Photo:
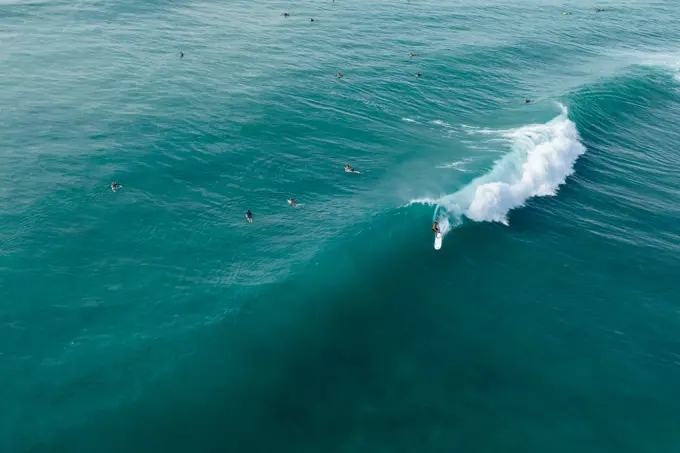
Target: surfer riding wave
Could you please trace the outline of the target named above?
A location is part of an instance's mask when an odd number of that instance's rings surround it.
[[[569,119],[567,108],[560,104],[561,114],[544,124],[531,124],[514,129],[490,131],[486,129],[479,129],[481,135],[503,137],[512,149],[494,164],[491,171],[475,179],[470,183],[454,193],[435,199],[428,198],[412,200],[409,204],[428,204],[436,207],[434,219],[441,215],[445,218],[456,220],[456,225],[464,217],[477,222],[497,222],[508,225],[508,215],[511,210],[523,206],[531,197],[554,196],[559,188],[574,171],[575,161],[587,150],[581,142],[575,123]],[[447,233],[439,221],[438,226],[443,236]]]

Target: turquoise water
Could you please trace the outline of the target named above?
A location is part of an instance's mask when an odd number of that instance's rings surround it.
[[[0,452],[570,452],[677,452],[680,447],[680,284],[680,131],[680,13],[672,2],[624,0],[596,13],[589,2],[519,1],[256,1],[202,2],[95,0],[78,2],[1,0],[0,159]],[[433,251],[432,220],[442,216],[443,249]],[[343,172],[346,162],[362,172],[358,175]],[[124,186],[114,194],[109,188],[113,179]],[[245,210],[253,210],[254,223],[245,222]],[[288,206],[290,196],[303,206]]]

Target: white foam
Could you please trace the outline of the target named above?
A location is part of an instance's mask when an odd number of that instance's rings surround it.
[[[508,224],[507,215],[512,209],[523,206],[528,199],[538,196],[554,196],[559,188],[574,171],[573,167],[579,156],[585,152],[585,147],[581,144],[576,126],[568,117],[567,109],[561,105],[562,113],[548,123],[528,125],[516,129],[492,131],[496,134],[511,140],[511,152],[496,162],[490,172],[476,179],[462,189],[452,194],[443,196],[439,200],[437,209],[451,217],[459,219],[463,216],[475,221],[493,221]],[[484,134],[490,134],[492,130],[485,130]],[[411,204],[419,201],[414,199]]]
[[[466,172],[468,171],[464,166],[471,160],[469,159],[466,159],[458,161],[444,164],[437,166],[437,168],[442,169],[455,169],[462,172]]]
[[[498,132],[512,141],[512,151],[497,162],[489,173],[478,178],[456,193],[441,198],[440,203],[448,211],[460,214],[476,221],[495,221],[507,224],[507,215],[510,210],[524,205],[528,199],[537,196],[554,196],[559,186],[565,182],[567,177],[573,173],[573,166],[579,156],[586,150],[579,140],[578,132],[574,123],[568,119],[567,109],[562,105],[562,114],[545,124],[528,125],[512,130]]]
[[[437,206],[439,203],[439,199],[425,197],[423,198],[419,198],[410,200],[404,207],[407,207],[416,204],[422,204],[432,206]]]
[[[451,125],[441,120],[435,120],[431,122],[433,124],[444,127],[445,128],[451,128]]]
[[[413,119],[407,117],[403,117],[402,120],[403,121],[407,122],[416,123],[417,121]]]
[[[504,132],[510,132],[508,131],[496,130],[492,129],[480,128],[478,127],[461,124],[461,128],[465,130],[466,133],[471,135],[475,134],[486,135],[497,135]]]

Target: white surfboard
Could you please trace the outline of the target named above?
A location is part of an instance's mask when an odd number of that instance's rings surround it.
[[[434,244],[434,248],[435,250],[439,250],[441,248],[442,244],[442,236],[441,231],[440,233],[436,233]]]

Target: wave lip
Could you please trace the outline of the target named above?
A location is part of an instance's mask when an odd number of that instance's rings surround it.
[[[496,162],[490,172],[476,179],[456,193],[442,197],[439,204],[448,212],[457,215],[463,215],[474,221],[494,221],[508,224],[507,217],[510,210],[523,206],[528,199],[537,196],[554,196],[559,188],[574,171],[573,167],[576,161],[586,150],[580,139],[576,126],[569,118],[567,108],[561,105],[562,114],[545,124],[528,125],[516,129],[497,131],[484,130],[485,134],[493,133],[511,140],[512,152]]]

